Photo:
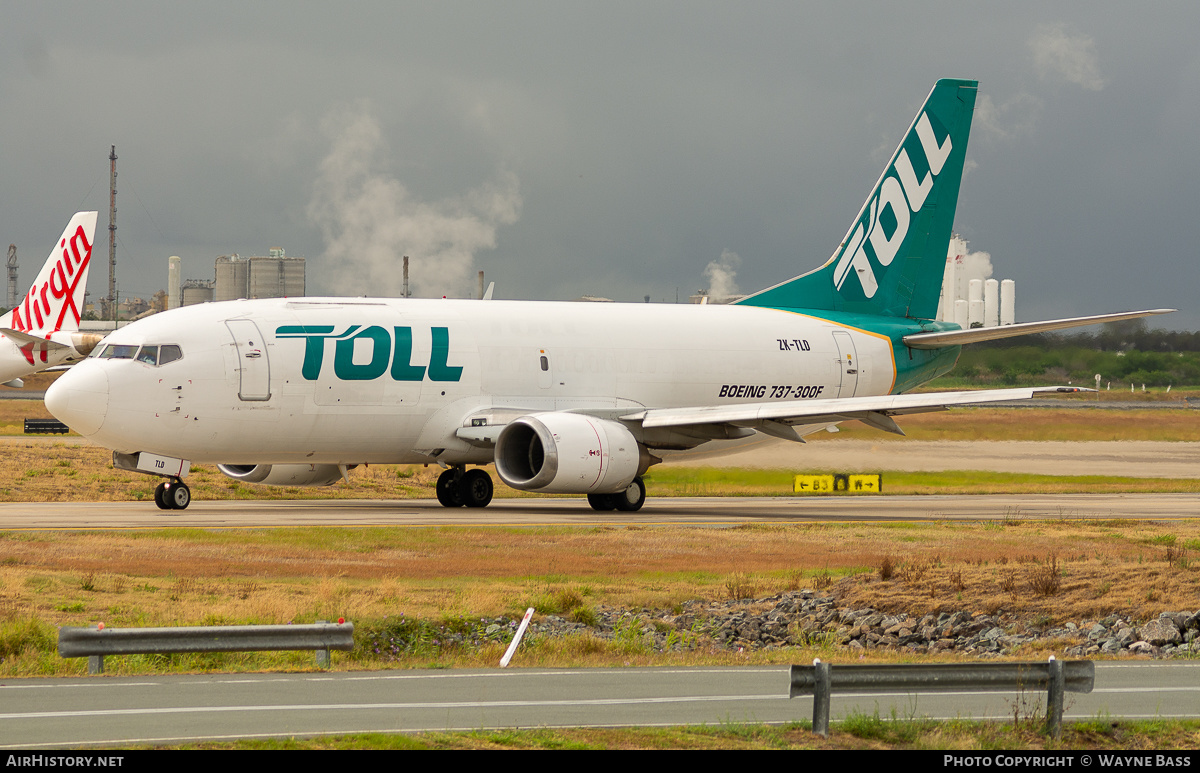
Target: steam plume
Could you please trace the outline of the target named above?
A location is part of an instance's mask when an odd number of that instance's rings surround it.
[[[414,295],[464,297],[469,294],[475,253],[495,247],[497,226],[514,223],[519,218],[522,202],[517,175],[507,172],[461,196],[434,202],[419,201],[399,180],[372,171],[372,162],[383,147],[381,127],[365,105],[334,126],[332,150],[322,162],[307,213],[321,229],[326,243],[325,264],[329,286],[342,295],[400,295],[402,290],[402,256],[410,255],[410,285]]]
[[[736,269],[740,267],[742,260],[739,255],[729,250],[723,250],[719,260],[711,261],[705,268],[703,273],[709,284],[709,297],[715,302],[740,294],[735,280],[736,274]]]

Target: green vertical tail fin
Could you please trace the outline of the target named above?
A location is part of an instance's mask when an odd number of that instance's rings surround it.
[[[820,268],[744,298],[738,303],[762,307],[835,311],[924,319],[935,317],[955,212],[977,90],[977,81],[941,79],[935,85],[833,257]]]

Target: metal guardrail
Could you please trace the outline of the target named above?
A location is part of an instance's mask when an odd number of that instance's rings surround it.
[[[62,422],[52,419],[36,419],[24,418],[24,434],[64,434],[69,433],[70,428]]]
[[[59,655],[64,658],[89,657],[89,674],[99,674],[104,672],[104,657],[113,655],[298,650],[316,650],[318,667],[329,667],[330,650],[350,651],[353,647],[353,623],[318,623],[310,625],[264,625],[119,629],[95,627],[65,627],[60,630],[58,644]]]
[[[1050,656],[1049,662],[940,664],[871,664],[833,665],[816,660],[812,666],[791,666],[789,698],[804,695],[814,695],[813,731],[827,737],[829,729],[830,700],[832,693],[905,692],[912,693],[931,692],[1047,689],[1046,732],[1056,738],[1060,738],[1064,692],[1090,693],[1094,687],[1095,667],[1092,661],[1059,661]]]

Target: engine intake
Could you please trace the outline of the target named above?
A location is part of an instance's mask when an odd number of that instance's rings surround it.
[[[284,486],[322,486],[334,484],[343,477],[342,467],[338,465],[322,464],[317,465],[309,464],[243,465],[217,464],[218,469],[228,477],[244,482]]]
[[[520,417],[506,426],[497,439],[495,450],[495,462],[498,475],[506,484],[515,489],[545,493],[614,493],[625,490],[635,478],[649,466],[650,457],[627,428],[620,423],[572,413],[550,412]]]

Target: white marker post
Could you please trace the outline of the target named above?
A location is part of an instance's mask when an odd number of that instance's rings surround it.
[[[507,667],[529,624],[534,610],[533,608],[528,608],[519,627],[513,639],[500,663],[501,668]]]

